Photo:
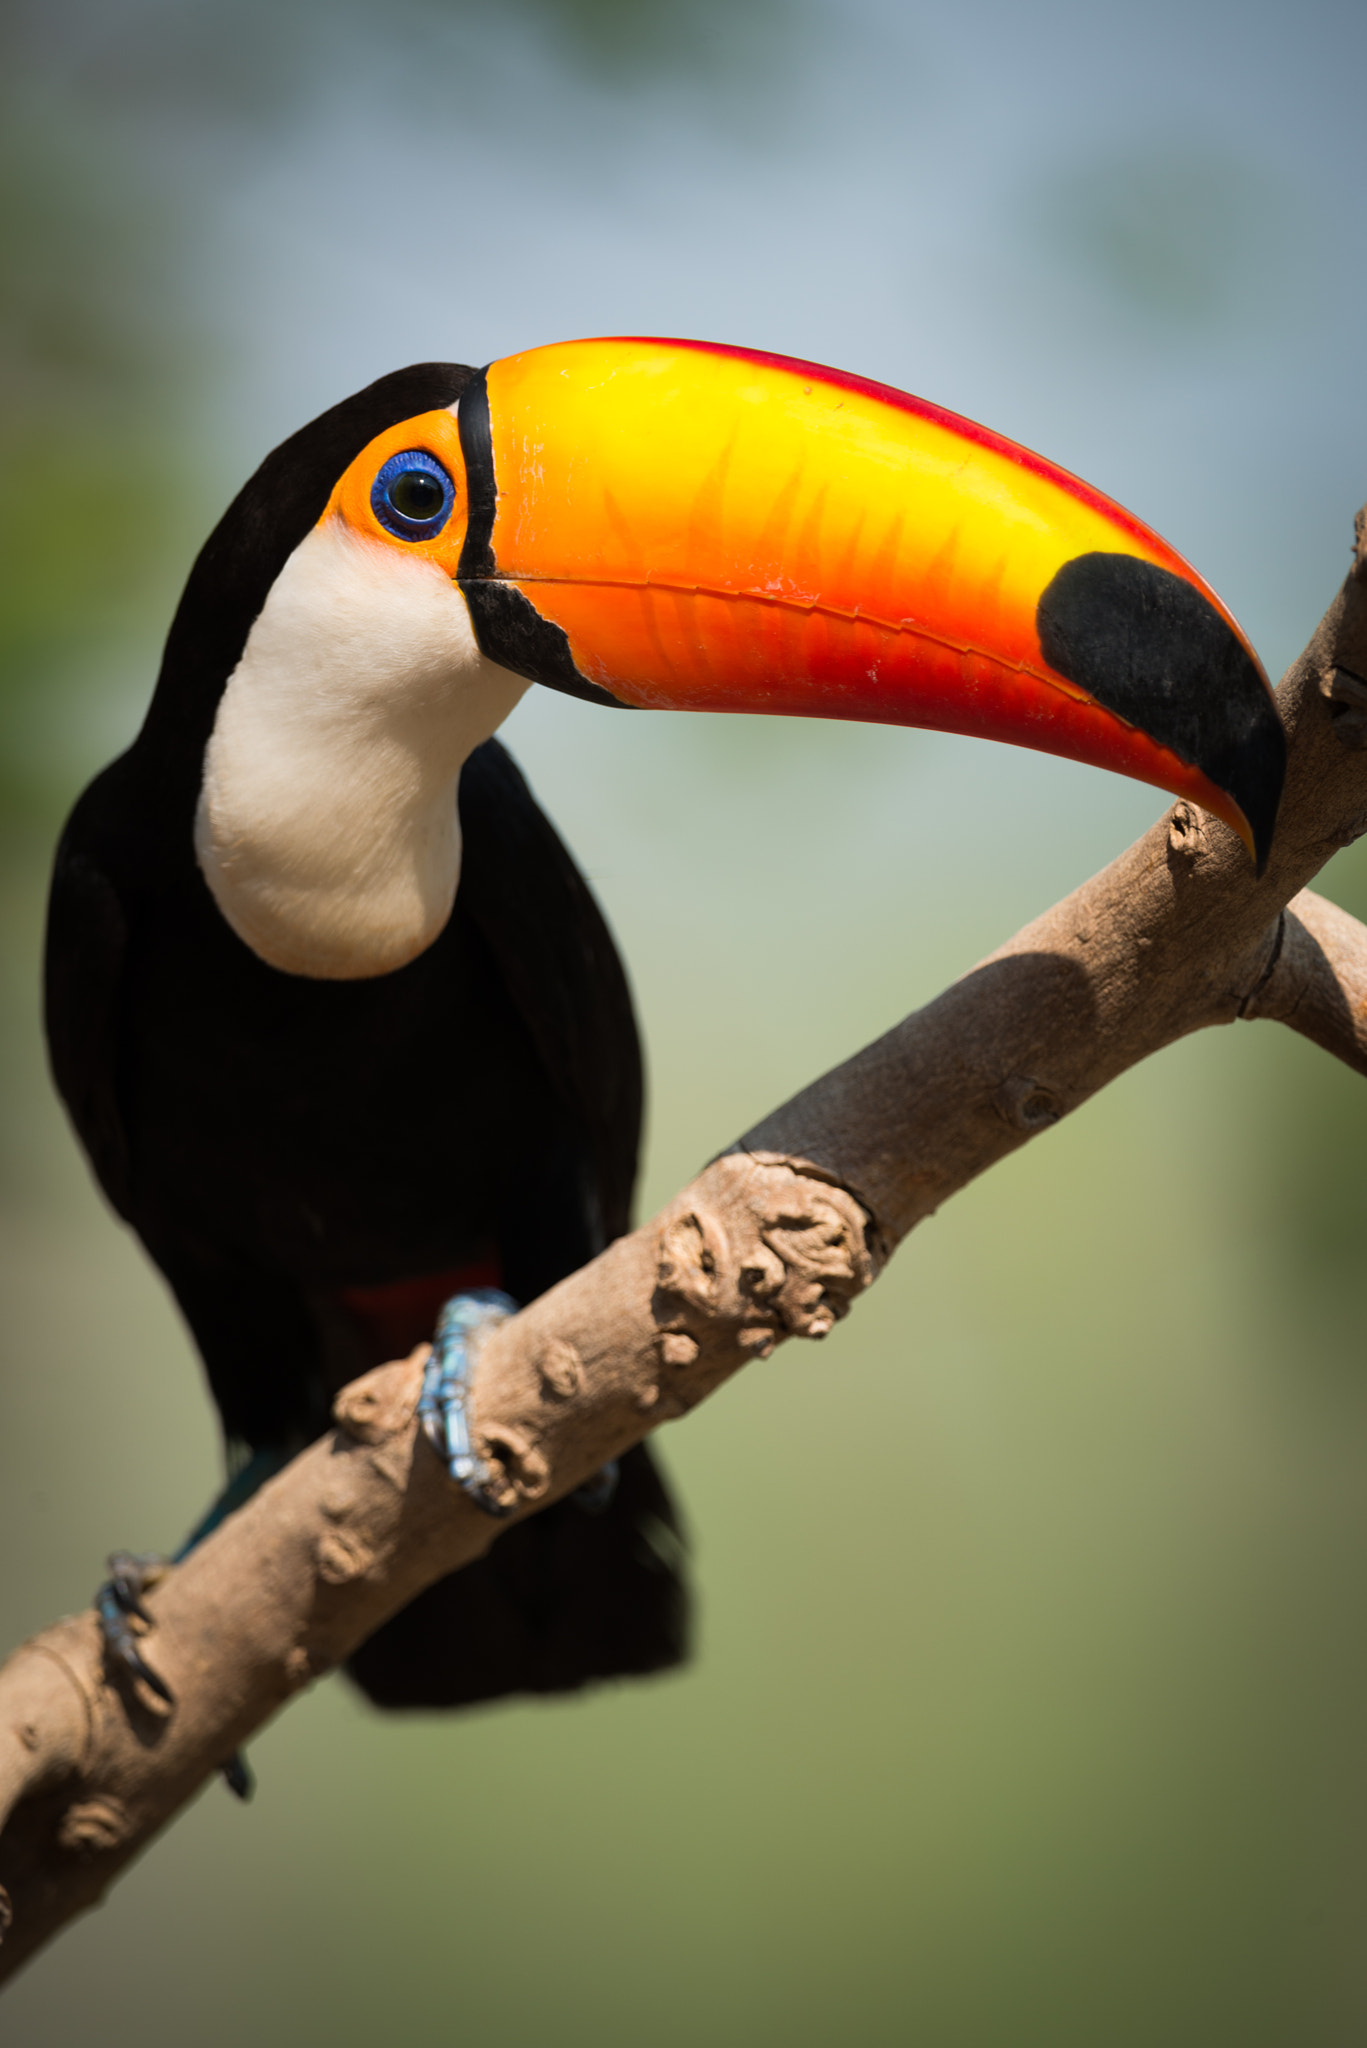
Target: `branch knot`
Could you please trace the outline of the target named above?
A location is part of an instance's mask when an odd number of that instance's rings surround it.
[[[1206,813],[1194,803],[1183,800],[1173,806],[1168,819],[1168,850],[1171,857],[1186,863],[1193,863],[1207,850]]]
[[[876,1275],[867,1214],[848,1191],[777,1155],[734,1153],[717,1160],[687,1198],[672,1205],[660,1218],[653,1314],[663,1334],[659,1352],[664,1362],[685,1365],[720,1348],[765,1357],[785,1335],[822,1339]]]
[[[1065,1106],[1056,1090],[1031,1076],[1015,1073],[1001,1083],[992,1097],[994,1106],[1005,1121],[1023,1132],[1033,1133],[1049,1127],[1059,1121],[1064,1113]]]

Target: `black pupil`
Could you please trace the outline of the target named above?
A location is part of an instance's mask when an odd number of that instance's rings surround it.
[[[439,514],[443,506],[445,494],[439,480],[428,471],[415,469],[400,473],[388,486],[387,497],[394,510],[408,520],[419,523],[427,521]]]

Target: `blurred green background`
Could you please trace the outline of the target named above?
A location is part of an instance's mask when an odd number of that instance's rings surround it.
[[[662,1683],[452,1720],[382,1721],[329,1681],[252,1746],[261,1790],[245,1811],[217,1787],[7,1995],[0,2034],[17,2048],[498,2039],[602,2048],[924,2043],[929,2048],[1348,2048],[1367,2031],[1367,1366],[1361,1324],[1367,1094],[1323,1055],[1271,1026],[1208,1035],[1157,1058],[925,1225],[827,1346],[782,1349],[663,1440],[693,1529],[703,1619],[693,1668]],[[1308,635],[1340,576],[1367,473],[1359,346],[1367,307],[1360,146],[1367,15],[1335,0],[889,4],[889,0],[389,0],[9,0],[0,15],[0,580],[0,1001],[4,1231],[0,1636],[6,1644],[89,1598],[108,1548],[172,1546],[216,1485],[218,1443],[185,1338],[158,1280],[94,1195],[47,1085],[36,1010],[42,899],[53,836],[81,784],[135,730],[176,591],[211,520],[269,445],[324,405],[403,360],[473,360],[584,332],[694,333],[819,358],[914,389],[1038,446],[1147,517],[1212,578],[1278,672]],[[652,1104],[643,1216],[766,1108],[910,1009],[1124,845],[1157,811],[1153,793],[1038,758],[910,732],[670,717],[623,721],[532,691],[507,736],[600,893],[631,965],[650,1052]],[[1348,852],[1324,886],[1367,913],[1367,858]]]

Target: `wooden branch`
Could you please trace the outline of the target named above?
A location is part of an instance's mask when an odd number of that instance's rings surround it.
[[[1367,1074],[1367,927],[1325,899],[1306,889],[1293,899],[1284,916],[1280,943],[1267,978],[1254,992],[1242,1013],[1247,1018],[1266,1018],[1285,1023],[1361,1073]]]
[[[1278,694],[1291,741],[1287,790],[1268,874],[1258,882],[1232,833],[1183,802],[1119,859],[922,1010],[766,1118],[654,1219],[492,1333],[477,1356],[474,1430],[499,1470],[510,1515],[534,1513],[787,1336],[823,1337],[903,1236],[950,1194],[1141,1059],[1192,1030],[1245,1017],[1277,1018],[1367,1072],[1367,930],[1304,888],[1327,859],[1367,828],[1367,588],[1360,562]],[[6,1976],[105,1888],[227,1757],[296,1692],[340,1661],[424,1586],[483,1553],[500,1529],[450,1483],[415,1421],[423,1351],[343,1390],[332,1435],[309,1448],[151,1592],[156,1664],[175,1692],[174,1708],[108,1677],[93,1613],[65,1620],[19,1649],[0,1673],[0,1918],[12,1921],[0,1957]]]

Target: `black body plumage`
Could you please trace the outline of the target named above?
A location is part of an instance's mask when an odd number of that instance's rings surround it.
[[[321,515],[337,477],[374,436],[397,421],[456,400],[471,372],[428,364],[394,374],[324,415],[269,456],[200,553],[173,624],[155,695],[139,739],[80,799],[58,848],[49,919],[46,1011],[54,1076],[103,1188],[167,1278],[200,1348],[230,1446],[300,1445],[323,1430],[338,1386],[429,1331],[440,1287],[467,1271],[528,1301],[627,1228],[641,1118],[641,1061],[629,994],[611,938],[587,888],[506,751],[490,740],[468,758],[458,789],[464,854],[454,912],[435,943],[398,971],[356,981],[309,980],[267,966],[230,930],[197,865],[192,836],[205,752],[222,692],[277,575]],[[567,1502],[504,1534],[484,1561],[432,1589],[370,1640],[353,1669],[382,1704],[447,1704],[662,1667],[682,1655],[686,1620],[673,1509],[645,1449],[630,1454],[611,1505],[596,1517]]]

